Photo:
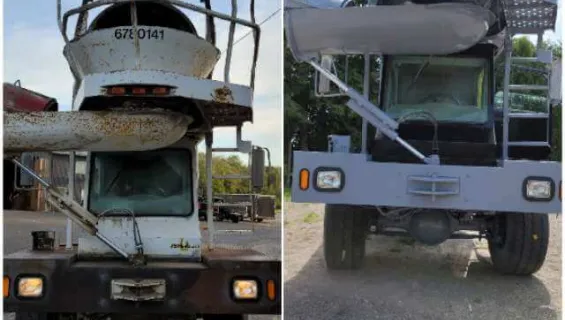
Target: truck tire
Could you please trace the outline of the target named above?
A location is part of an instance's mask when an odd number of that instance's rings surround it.
[[[234,223],[239,223],[240,219],[238,215],[232,214],[230,219],[232,219],[230,220]]]
[[[368,214],[357,207],[345,205],[326,205],[325,209],[324,230],[324,252],[327,269],[357,269],[361,267],[365,256],[365,248],[366,236],[368,228]]]
[[[538,271],[544,263],[548,247],[549,237],[549,223],[547,214],[513,213],[497,214],[495,225],[497,231],[498,239],[489,238],[489,249],[493,265],[495,270],[503,274],[516,275],[530,275]]]

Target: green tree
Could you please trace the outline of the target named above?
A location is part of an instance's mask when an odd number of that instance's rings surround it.
[[[248,165],[242,162],[238,156],[233,155],[228,157],[220,156],[213,156],[212,161],[212,176],[241,175],[249,175]],[[212,186],[213,194],[238,194],[250,192],[250,182],[246,179],[212,179]],[[281,167],[267,167],[265,170],[265,180],[264,187],[258,192],[261,194],[275,196],[277,205],[280,209],[281,189]],[[198,153],[199,184],[199,195],[206,196],[206,170],[205,153]],[[269,184],[268,176],[272,174],[274,183]]]

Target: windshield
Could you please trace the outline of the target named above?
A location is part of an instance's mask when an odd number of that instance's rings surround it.
[[[192,183],[191,154],[189,150],[164,150],[137,152],[109,153],[92,153],[89,205],[89,210],[97,214],[113,209],[129,209],[137,215],[189,215],[193,212],[192,193]]]
[[[488,90],[488,60],[475,58],[427,57],[392,57],[387,63],[386,89],[384,103],[387,114],[396,119],[410,112],[417,111],[429,111],[439,122],[456,122],[485,123],[488,118],[487,98]]]

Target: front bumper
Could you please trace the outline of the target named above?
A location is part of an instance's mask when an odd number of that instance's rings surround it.
[[[480,211],[539,213],[561,213],[561,163],[545,161],[505,161],[503,166],[497,167],[387,163],[368,161],[366,155],[343,153],[309,152],[294,152],[292,191],[292,201],[297,202],[402,207]],[[554,182],[553,196],[547,201],[532,201],[524,198],[524,180],[538,177],[550,179]],[[326,191],[316,188],[316,174],[320,169],[341,171],[343,180],[339,189]],[[300,188],[300,172],[305,169],[309,174],[307,188]]]
[[[273,261],[252,251],[236,252],[232,250],[216,251],[212,253],[203,253],[204,263],[163,261],[149,262],[145,267],[135,268],[123,261],[77,261],[74,252],[63,251],[43,252],[25,251],[12,254],[4,258],[4,276],[8,276],[10,280],[9,296],[4,298],[4,312],[25,312],[94,313],[178,314],[280,314],[281,310],[280,286],[281,282],[281,261]],[[113,279],[141,279],[164,280],[166,284],[165,298],[160,301],[146,301],[138,302],[112,299],[111,284]],[[32,276],[36,275],[44,278],[44,294],[40,299],[23,299],[16,297],[17,286],[16,281],[20,275]],[[237,301],[233,298],[232,289],[233,279],[255,279],[259,285],[259,298],[255,301]],[[267,296],[267,280],[275,281],[275,298],[271,301]]]

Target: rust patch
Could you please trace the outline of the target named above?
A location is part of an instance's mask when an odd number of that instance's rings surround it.
[[[160,112],[120,112],[98,111],[96,112],[52,112],[16,113],[6,114],[4,118],[5,133],[4,138],[4,147],[8,150],[23,150],[27,149],[46,150],[66,150],[80,147],[88,150],[91,146],[98,150],[101,146],[108,150],[123,149],[134,149],[155,148],[173,143],[181,138],[191,120],[173,113],[168,114]],[[55,132],[55,135],[49,135],[48,132]]]
[[[223,87],[215,89],[213,94],[212,95],[214,102],[223,103],[228,103],[230,104],[234,102],[234,100],[231,89],[226,86],[223,86]]]

